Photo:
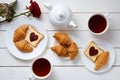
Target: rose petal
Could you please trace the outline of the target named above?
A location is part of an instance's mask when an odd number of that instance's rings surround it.
[[[29,7],[30,11],[34,17],[38,17],[39,18],[41,14],[40,8],[38,4],[34,1],[34,3],[32,0],[30,1],[31,5]]]

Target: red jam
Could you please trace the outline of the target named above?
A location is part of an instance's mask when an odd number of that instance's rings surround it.
[[[31,42],[37,40],[38,39],[38,35],[36,35],[33,31],[30,35],[30,40]]]
[[[89,51],[89,55],[92,56],[97,55],[98,54],[98,50],[96,49],[92,46]]]

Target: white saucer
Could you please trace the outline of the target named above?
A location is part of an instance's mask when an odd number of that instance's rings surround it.
[[[40,55],[41,53],[42,55],[42,53],[45,49],[47,45],[47,38],[48,40],[46,29],[45,31],[44,26],[41,25],[40,22],[34,19],[29,20],[27,17],[27,19],[23,18],[25,19],[18,19],[14,21],[11,22],[9,27],[6,33],[6,44],[8,48],[8,49],[12,55],[20,59],[25,60],[29,60],[34,58]],[[44,37],[40,42],[36,48],[34,48],[34,50],[32,52],[28,53],[24,53],[18,50],[14,44],[13,40],[14,32],[16,29],[17,28],[21,25],[23,25],[24,24],[29,24],[35,27],[37,30],[38,31],[44,35]]]
[[[92,62],[84,53],[84,52],[88,45],[90,41],[86,42],[86,44],[84,44],[81,54],[82,58],[81,56],[82,60],[82,61],[85,67],[90,71],[96,73],[101,73],[107,71],[111,68],[115,61],[115,54],[113,46],[111,44],[104,40],[98,39],[100,40],[97,39],[92,40],[102,49],[104,50],[108,50],[109,52],[110,53],[108,62],[104,67],[97,71],[94,70],[95,63]]]

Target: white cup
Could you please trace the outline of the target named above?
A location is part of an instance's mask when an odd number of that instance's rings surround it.
[[[44,79],[48,77],[48,75],[49,77],[52,71],[52,67],[51,64],[49,60],[45,58],[37,58],[39,59],[35,59],[32,64],[31,66],[32,76],[29,77],[29,80],[40,79]],[[39,64],[38,65],[38,63],[39,63]],[[46,72],[46,73],[45,74],[45,72]]]
[[[108,29],[109,25],[108,16],[109,13],[105,13],[107,14],[105,15],[98,13],[96,13],[91,16],[90,17],[88,20],[88,28],[90,32],[91,33],[96,35],[100,35],[105,33]],[[105,26],[102,27],[102,25],[100,29],[100,26],[101,24]],[[105,24],[106,22],[106,26]],[[100,21],[100,19],[101,19],[101,20]],[[104,28],[104,29],[103,30],[103,28]]]

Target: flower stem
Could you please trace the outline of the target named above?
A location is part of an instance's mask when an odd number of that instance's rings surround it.
[[[4,21],[0,21],[0,23],[6,22],[8,20],[2,20]]]
[[[20,17],[18,16],[25,15],[27,13],[31,12],[30,11],[26,11],[26,12],[21,13],[17,15],[13,16],[13,18]],[[8,21],[6,19],[2,21],[0,21],[0,23],[2,23]]]
[[[13,18],[15,18],[22,15],[26,15],[25,14],[30,12],[31,11],[28,11],[24,12],[14,16]]]

